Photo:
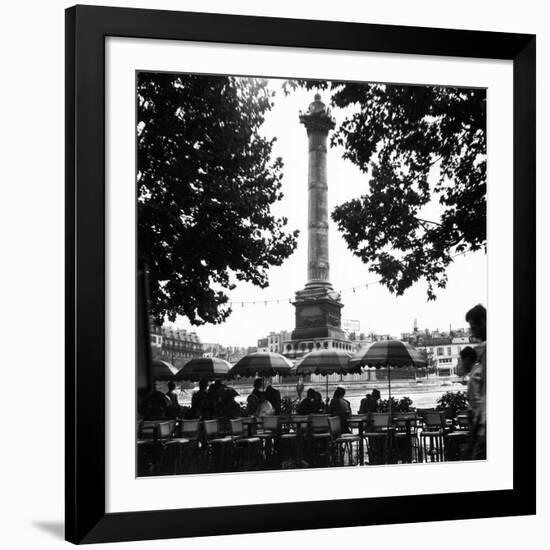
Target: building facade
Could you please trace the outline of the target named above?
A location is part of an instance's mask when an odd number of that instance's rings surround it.
[[[402,333],[401,339],[408,342],[416,347],[420,351],[426,354],[429,366],[434,369],[436,374],[440,376],[455,376],[459,375],[458,370],[461,350],[468,346],[474,348],[478,343],[470,334],[470,330],[465,328],[453,329],[449,326],[449,331],[445,332],[438,329],[434,330],[419,330],[415,319],[413,331],[409,333]]]
[[[239,360],[246,355],[257,349],[255,348],[247,348],[240,346],[224,346],[218,343],[203,343],[203,352],[202,356],[205,358],[211,358],[215,357],[226,360],[232,364],[236,363]]]
[[[159,326],[151,323],[150,336],[152,358],[167,361],[177,368],[180,368],[190,359],[203,356],[203,347],[197,334],[183,329],[178,329],[168,326]]]
[[[270,332],[268,336],[264,338],[258,339],[257,344],[257,351],[260,352],[284,353],[284,342],[290,340],[291,336],[291,332],[283,330],[278,332]]]

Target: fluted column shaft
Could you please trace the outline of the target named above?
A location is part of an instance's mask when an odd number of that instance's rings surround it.
[[[327,146],[328,128],[325,132],[322,128],[308,129],[308,140],[309,144],[308,161],[308,258],[307,281],[308,286],[315,285],[328,286],[330,278],[328,232],[327,175]]]

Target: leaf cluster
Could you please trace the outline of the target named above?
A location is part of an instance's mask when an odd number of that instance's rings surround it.
[[[420,279],[426,280],[428,299],[436,298],[436,288],[444,288],[447,282],[446,269],[457,254],[486,248],[486,91],[482,89],[296,80],[286,84],[286,91],[299,87],[329,89],[332,106],[344,110],[346,117],[332,136],[332,144],[343,148],[343,156],[365,173],[366,193],[337,206],[331,214],[350,250],[381,277],[381,283],[398,296]],[[423,215],[426,205],[438,204],[437,219],[425,219]]]
[[[227,292],[235,287],[236,281],[247,281],[263,288],[268,285],[268,271],[271,266],[280,265],[296,248],[297,231],[286,232],[287,218],[272,215],[271,206],[281,199],[282,159],[272,157],[273,140],[266,139],[259,132],[266,113],[272,106],[272,95],[264,80],[213,76],[140,72],[137,81],[137,160],[138,252],[149,268],[151,314],[160,322],[166,317],[173,321],[177,315],[184,315],[194,324],[223,322],[230,313]]]

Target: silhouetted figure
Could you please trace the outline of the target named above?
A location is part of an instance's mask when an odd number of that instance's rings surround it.
[[[170,418],[169,413],[171,402],[167,396],[162,391],[155,390],[150,394],[146,408],[145,416],[147,420],[164,420]]]
[[[342,386],[338,386],[335,391],[332,399],[329,406],[329,413],[334,416],[339,416],[341,419],[342,431],[346,432],[349,431],[348,426],[347,420],[351,413],[351,409],[350,402],[344,398],[345,390]]]
[[[258,394],[259,403],[255,411],[254,415],[259,418],[269,415],[275,414],[275,410],[274,410],[273,406],[267,398],[266,393],[267,392],[261,391]]]
[[[266,399],[270,402],[274,410],[274,414],[279,415],[281,411],[281,396],[280,392],[271,385],[269,385],[265,391],[265,395]]]
[[[208,380],[201,380],[199,383],[199,390],[193,393],[191,403],[191,414],[193,418],[206,418],[208,414],[209,399],[207,390],[208,388]]]
[[[262,379],[259,378],[254,380],[253,386],[253,390],[247,399],[247,414],[251,416],[255,414],[258,407],[260,403],[260,394],[262,391],[263,383]]]
[[[476,347],[477,361],[470,372],[470,376],[468,392],[472,394],[474,403],[470,403],[472,407],[471,450],[471,459],[476,460],[486,460],[486,309],[481,305],[477,305],[466,313],[466,321],[469,323],[471,332],[474,337],[483,342]]]
[[[222,397],[226,387],[221,380],[216,380],[208,389],[208,414],[210,418],[218,418],[223,416]]]
[[[174,382],[170,381],[168,384],[168,391],[165,396],[170,400],[169,417],[171,418],[175,418],[179,415],[181,408],[178,401],[178,397],[174,390],[175,390],[176,386]]]
[[[378,408],[378,402],[380,398],[380,393],[378,389],[374,389],[370,394],[366,394],[365,398],[362,399],[360,403],[359,414],[367,414],[373,412],[377,412]]]
[[[240,405],[236,402],[235,398],[239,395],[235,389],[231,387],[226,387],[222,394],[221,400],[222,412],[222,416],[230,418],[237,418],[241,416],[241,409]]]
[[[316,414],[324,412],[324,406],[322,400],[322,396],[312,388],[309,388],[306,393],[306,397],[302,400],[298,407],[297,414],[307,415],[312,414]]]

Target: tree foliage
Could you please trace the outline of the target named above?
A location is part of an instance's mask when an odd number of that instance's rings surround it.
[[[486,247],[486,91],[481,89],[309,81],[293,81],[289,87],[330,88],[332,106],[345,109],[346,117],[332,136],[332,144],[343,147],[343,155],[368,176],[368,188],[365,194],[336,207],[332,215],[350,250],[368,265],[369,270],[378,274],[389,290],[400,295],[420,279],[426,280],[429,300],[436,297],[435,288],[444,288],[447,282],[446,269],[457,254]],[[424,217],[423,208],[434,201],[438,206],[435,219]]]
[[[151,314],[161,321],[165,316],[173,321],[177,315],[184,315],[194,324],[222,322],[230,313],[227,291],[233,289],[237,280],[250,282],[263,288],[268,285],[267,273],[270,266],[279,265],[295,250],[297,231],[285,233],[286,218],[273,216],[271,206],[281,199],[282,159],[272,159],[273,140],[266,139],[259,133],[265,114],[272,107],[271,94],[262,80],[227,77],[140,72],[137,84],[137,118],[138,252],[149,268]]]

